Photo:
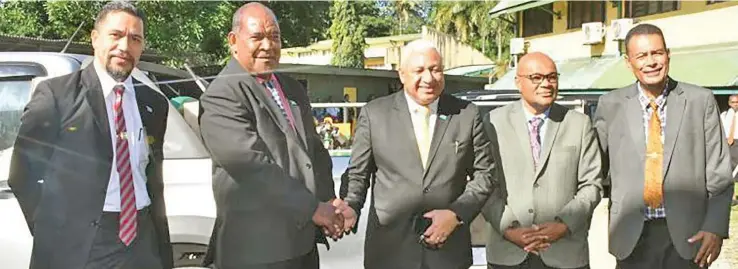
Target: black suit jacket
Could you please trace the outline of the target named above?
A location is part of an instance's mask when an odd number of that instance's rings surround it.
[[[111,171],[113,152],[102,88],[93,64],[83,69],[65,76],[50,79],[39,84],[22,116],[21,125],[11,161],[9,184],[18,200],[34,238],[31,268],[65,268],[76,269],[85,267],[102,213]],[[147,189],[152,202],[150,208],[157,234],[160,254],[163,268],[172,268],[173,262],[163,195],[162,163],[163,159],[162,150],[168,112],[168,100],[152,89],[143,85],[136,85],[135,90],[142,122],[149,136],[153,138],[147,171]]]
[[[240,66],[236,60],[232,60],[200,98],[203,111],[200,121],[202,137],[213,159],[213,188],[216,201],[218,218],[214,233],[215,237],[210,253],[215,249],[215,263],[217,268],[240,268],[249,264],[272,263],[302,256],[315,248],[316,240],[326,241],[311,220],[319,202],[329,201],[335,197],[331,171],[332,167],[330,157],[317,135],[312,121],[311,108],[305,89],[295,80],[280,74],[276,75],[289,102],[295,121],[293,129],[265,88]]]
[[[493,176],[494,163],[489,139],[485,132],[476,106],[449,95],[442,95],[439,100],[437,116],[426,169],[422,166],[405,93],[400,92],[377,99],[364,106],[359,116],[348,171],[348,180],[346,200],[357,212],[362,208],[371,187],[372,199],[368,215],[364,262],[365,268],[371,269],[398,268],[468,268],[472,263],[471,243],[469,226],[489,197],[498,188],[504,185]],[[450,235],[442,248],[434,251],[424,249],[418,242],[419,234],[414,231],[417,221],[423,214],[434,209],[449,209],[455,212],[466,224],[458,228]]]

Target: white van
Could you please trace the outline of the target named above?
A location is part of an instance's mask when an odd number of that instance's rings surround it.
[[[20,269],[29,267],[32,239],[17,201],[8,187],[7,180],[13,144],[19,127],[21,114],[36,85],[43,80],[68,74],[82,68],[91,62],[92,56],[56,53],[30,52],[0,52],[0,217],[3,229],[0,233],[0,267],[10,269]],[[174,108],[170,105],[164,147],[164,171],[165,195],[171,240],[174,252],[175,266],[180,267],[199,265],[208,244],[215,216],[215,207],[211,184],[211,162],[207,152],[196,134]],[[155,83],[157,75],[186,79],[190,76],[186,72],[151,63],[141,62],[133,74],[136,79],[161,92],[159,85]],[[170,91],[176,89],[166,88]]]

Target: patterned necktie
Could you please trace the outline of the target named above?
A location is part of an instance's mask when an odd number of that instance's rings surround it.
[[[272,98],[280,109],[280,111],[283,116],[293,128],[294,130],[294,125],[282,101],[282,97],[281,97],[279,92],[272,82],[270,81],[272,80],[266,80],[268,81],[264,81],[264,85],[267,90],[269,91]]]
[[[115,101],[113,106],[115,113],[116,139],[116,166],[119,177],[120,187],[120,201],[119,228],[119,237],[126,246],[130,245],[135,238],[137,233],[137,218],[136,201],[133,182],[133,176],[130,161],[130,154],[125,120],[123,110],[123,95],[125,88],[123,85],[119,84],[114,87]]]
[[[662,183],[663,145],[661,139],[661,121],[658,115],[658,105],[651,101],[649,105],[651,107],[652,113],[649,121],[649,125],[646,152],[644,195],[644,202],[652,208],[656,208],[660,206],[662,202]]]
[[[417,144],[419,151],[423,168],[427,168],[427,161],[430,148],[430,112],[430,108],[427,106],[422,106],[418,108],[419,122],[419,126],[416,127],[420,129],[416,131],[417,137]]]
[[[544,120],[538,117],[533,117],[529,122],[530,126],[529,131],[529,135],[531,148],[531,152],[533,157],[534,166],[536,167],[539,165],[540,157],[541,145],[540,132],[540,128]]]

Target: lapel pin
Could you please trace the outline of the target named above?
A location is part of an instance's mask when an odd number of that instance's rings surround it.
[[[153,113],[153,109],[149,106],[146,106],[146,110],[150,113]]]
[[[77,129],[77,127],[69,127],[68,130],[70,132],[75,132]]]
[[[447,120],[448,116],[446,115],[439,115],[439,118],[442,120]]]

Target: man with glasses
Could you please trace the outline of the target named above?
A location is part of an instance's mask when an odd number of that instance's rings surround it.
[[[559,75],[553,61],[545,54],[536,52],[525,55],[518,65],[516,84],[522,96],[522,100],[490,112],[486,128],[492,139],[498,143],[500,161],[508,192],[517,195],[508,195],[506,201],[495,201],[496,195],[489,199],[482,212],[491,227],[487,243],[487,258],[490,268],[588,268],[588,232],[592,214],[602,195],[601,156],[594,129],[589,118],[583,114],[554,103],[558,92]]]
[[[728,235],[731,199],[733,191],[728,145],[721,126],[717,103],[711,91],[698,86],[676,81],[668,77],[670,56],[661,29],[651,24],[639,24],[630,30],[625,39],[627,65],[638,79],[635,83],[602,96],[594,119],[605,158],[605,171],[611,181],[609,248],[617,260],[618,268],[639,268],[670,269],[708,267],[719,255],[723,241]]]

